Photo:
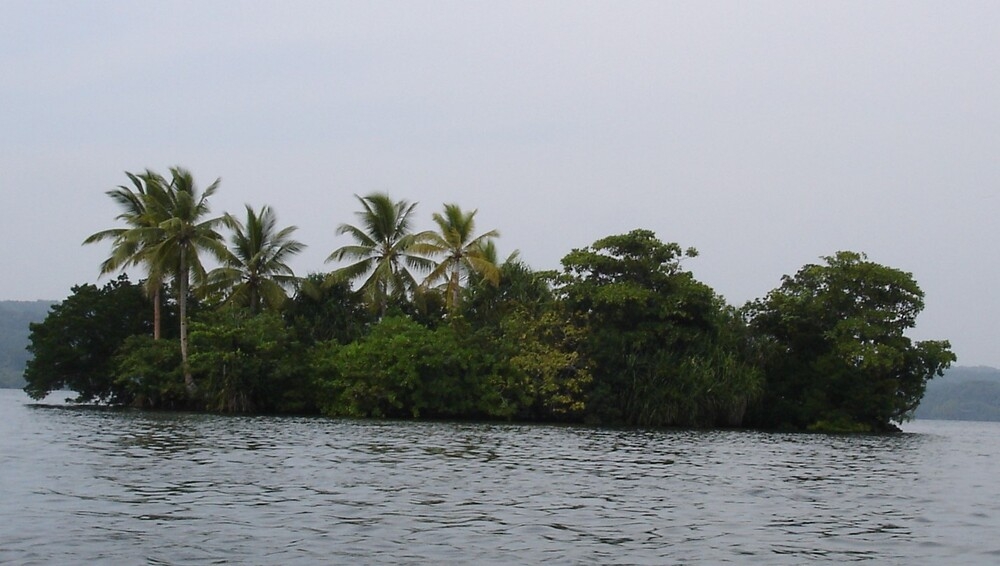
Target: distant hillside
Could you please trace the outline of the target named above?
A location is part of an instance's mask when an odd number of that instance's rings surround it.
[[[917,419],[969,420],[980,421],[1000,421],[1000,369],[989,367],[956,367],[947,371],[943,377],[933,379],[929,382],[924,398],[916,412]]]
[[[28,344],[29,328],[30,323],[43,321],[54,301],[0,301],[0,388],[20,388],[24,386],[23,373],[25,365],[30,355],[25,349]]]

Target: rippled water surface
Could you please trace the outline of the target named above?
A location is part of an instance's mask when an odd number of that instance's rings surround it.
[[[997,424],[927,421],[908,424],[905,435],[845,436],[716,431],[646,431],[500,424],[390,423],[279,417],[239,417],[111,411],[31,405],[20,391],[0,391],[0,564],[123,564],[506,563],[605,564],[872,562],[881,564],[1000,563],[1000,428]]]

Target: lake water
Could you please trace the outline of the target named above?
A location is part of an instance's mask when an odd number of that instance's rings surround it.
[[[905,435],[851,436],[720,431],[647,431],[525,425],[373,422],[281,417],[232,417],[33,406],[21,391],[0,390],[0,564],[371,564],[632,564],[869,562],[880,564],[1000,564],[1000,424],[924,421],[907,424]]]

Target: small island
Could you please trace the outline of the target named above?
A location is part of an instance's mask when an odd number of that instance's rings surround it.
[[[448,203],[430,217],[436,230],[414,231],[416,204],[378,192],[358,198],[357,224],[342,224],[335,230],[354,242],[333,251],[327,259],[340,265],[331,271],[297,278],[287,262],[305,246],[293,238],[296,227],[279,227],[274,210],[247,205],[243,215],[213,215],[208,202],[221,183],[199,190],[190,172],[175,166],[166,177],[147,169],[107,193],[117,206],[119,226],[94,233],[84,243],[110,242],[110,254],[100,268],[105,274],[141,269],[146,278],[135,284],[122,274],[102,287],[83,283],[31,328],[25,391],[37,400],[60,388],[75,391],[78,401],[149,409],[263,413],[321,414],[333,417],[506,420],[656,427],[742,427],[849,432],[883,432],[912,417],[929,381],[957,360],[947,341],[913,341],[905,335],[923,308],[924,295],[910,273],[871,262],[863,253],[840,251],[781,279],[781,285],[763,297],[736,308],[682,265],[698,251],[661,241],[648,229],[607,236],[563,256],[560,270],[534,271],[514,254],[500,260],[497,231],[476,232],[475,213]]]

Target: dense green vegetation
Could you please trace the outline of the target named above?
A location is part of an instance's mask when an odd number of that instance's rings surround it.
[[[103,286],[80,285],[40,323],[31,326],[32,359],[25,373],[28,393],[37,398],[59,387],[77,391],[80,401],[230,412],[286,412],[381,418],[507,419],[657,426],[750,426],[849,431],[884,431],[912,415],[930,379],[941,374],[955,359],[946,341],[911,342],[905,335],[923,306],[923,294],[910,274],[870,262],[862,253],[840,252],[789,276],[765,298],[736,309],[683,266],[697,251],[661,241],[648,229],[608,236],[564,256],[560,271],[536,272],[512,255],[505,261],[498,260],[495,230],[478,232],[472,212],[450,203],[431,217],[437,230],[413,231],[417,205],[378,193],[359,198],[358,225],[342,224],[337,230],[355,242],[332,251],[329,260],[348,263],[331,271],[297,279],[286,262],[305,246],[292,238],[295,227],[279,228],[274,210],[247,206],[245,221],[228,214],[212,217],[208,202],[219,181],[199,192],[190,173],[175,167],[168,179],[150,171],[128,177],[132,184],[109,191],[124,226],[95,233],[85,242],[111,241],[111,254],[100,268],[107,274],[127,267],[144,269],[146,280],[134,284],[123,276]],[[202,258],[213,256],[220,266],[209,271]]]
[[[793,276],[785,276],[781,286],[763,299],[748,305],[747,312],[753,333],[758,339],[768,386],[763,401],[758,405],[754,420],[762,425],[843,429],[879,429],[892,420],[898,422],[913,414],[924,393],[928,379],[941,375],[955,358],[947,341],[912,342],[903,332],[914,326],[916,317],[923,308],[923,294],[910,274],[870,262],[863,254],[840,252],[825,259],[826,265],[806,265]]]

